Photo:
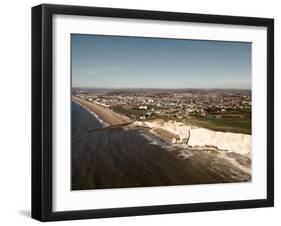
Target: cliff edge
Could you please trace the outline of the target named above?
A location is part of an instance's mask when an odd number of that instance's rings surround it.
[[[146,122],[137,122],[143,125],[152,129],[159,128],[166,130],[172,133],[177,135],[177,140],[181,143],[185,143],[189,146],[194,147],[215,147],[218,149],[236,153],[249,156],[250,158],[251,152],[251,135],[245,134],[234,133],[213,131],[208,129],[195,127],[179,122],[171,121],[157,120]]]

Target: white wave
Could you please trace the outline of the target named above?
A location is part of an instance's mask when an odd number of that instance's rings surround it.
[[[191,153],[191,151],[184,149],[183,151],[182,149],[178,155],[178,157],[179,157],[183,159],[188,159],[194,155]]]
[[[235,158],[230,157],[226,155],[226,152],[220,152],[218,156],[223,159],[229,162],[237,168],[246,173],[251,174],[251,165],[250,163],[249,167],[244,166],[239,163]]]
[[[94,116],[99,122],[103,127],[107,127],[110,125],[108,124],[101,119],[98,115],[86,107],[81,104],[77,101],[73,100],[73,101],[81,107],[86,110]]]
[[[155,145],[157,145],[168,151],[173,151],[174,149],[174,147],[170,144],[169,144],[164,141],[158,136],[156,136],[158,135],[151,132],[148,134],[144,133],[140,133],[140,135],[150,142],[150,144]]]
[[[149,134],[141,133],[140,135],[150,142],[152,144],[156,145],[160,145],[160,142],[151,136],[147,135]]]

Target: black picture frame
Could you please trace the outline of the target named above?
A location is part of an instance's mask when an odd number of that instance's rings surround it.
[[[75,219],[98,218],[141,215],[204,211],[266,207],[274,206],[274,19],[230,16],[196,14],[169,12],[136,10],[128,9],[90,7],[43,4],[32,8],[32,218],[42,221],[71,220]],[[218,24],[257,26],[262,26],[267,28],[267,136],[267,198],[257,200],[216,202],[187,204],[175,204],[155,206],[150,206],[123,208],[97,209],[89,210],[79,210],[56,212],[52,210],[52,122],[53,101],[52,86],[52,17],[56,14],[123,18],[146,19],[168,21],[175,21]]]

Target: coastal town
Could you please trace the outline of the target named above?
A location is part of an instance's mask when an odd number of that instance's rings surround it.
[[[250,91],[242,90],[203,90],[197,89],[175,90],[136,89],[119,90],[117,89],[91,89],[75,88],[73,91],[73,96],[86,101],[90,103],[94,103],[98,105],[124,115],[128,117],[132,120],[138,120],[143,121],[157,119],[183,121],[187,121],[197,124],[204,123],[212,129],[216,128],[216,123],[222,128],[224,123],[230,128],[235,127],[239,127],[237,131],[239,132],[239,128],[246,133],[250,133],[251,109],[251,95]]]
[[[89,130],[91,132],[114,128],[138,129],[155,135],[169,144],[186,145],[190,148],[209,150],[226,150],[231,153],[234,153],[248,157],[251,157],[251,97],[250,92],[243,90],[150,90],[147,89],[135,90],[86,89],[73,89],[72,100],[83,108],[95,115],[104,125],[103,127]]]

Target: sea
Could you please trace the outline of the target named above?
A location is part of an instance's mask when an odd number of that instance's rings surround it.
[[[171,144],[146,129],[137,128],[133,129],[119,128],[106,129],[107,125],[99,119],[96,115],[72,100],[71,113],[72,126],[71,133],[71,190],[108,189],[138,187],[167,186],[203,184],[248,182],[251,181],[251,173],[248,168],[251,163],[250,158],[232,153],[216,150],[192,149],[184,144]]]

